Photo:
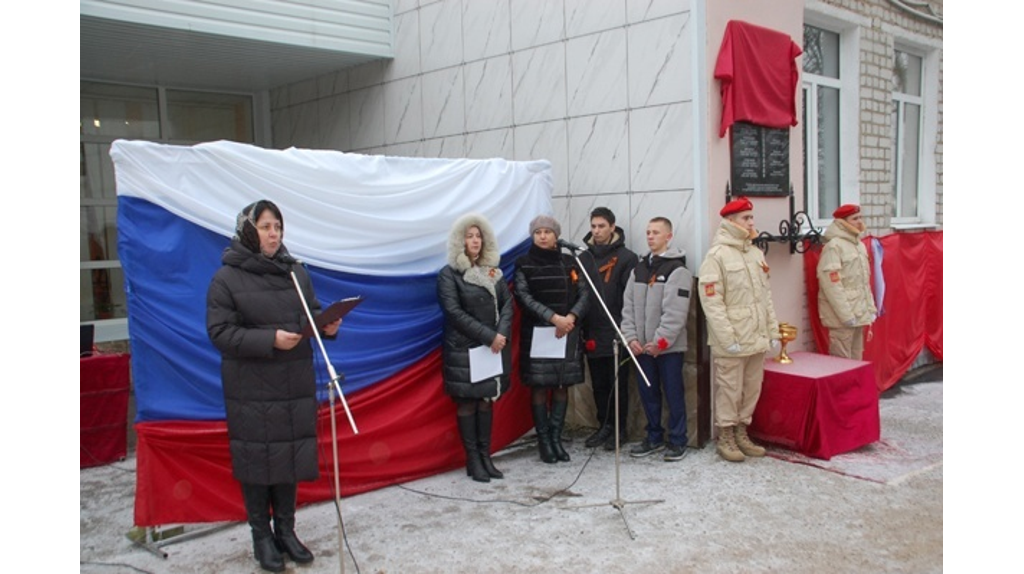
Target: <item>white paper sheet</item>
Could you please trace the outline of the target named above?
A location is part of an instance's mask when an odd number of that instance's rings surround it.
[[[493,353],[488,346],[479,346],[474,348],[469,349],[470,372],[471,383],[477,383],[494,377],[503,374],[502,353]]]
[[[549,358],[564,359],[566,356],[566,342],[568,337],[556,338],[556,327],[534,327],[530,353],[530,358]]]

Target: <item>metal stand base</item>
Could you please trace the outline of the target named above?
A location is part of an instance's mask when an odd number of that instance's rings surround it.
[[[619,411],[620,413],[620,406],[618,370],[619,362],[619,347],[616,343],[614,347],[614,366],[615,378],[613,383],[615,402],[614,418],[615,422],[614,434],[615,438],[615,485],[616,497],[608,503],[618,511],[626,527],[627,532],[632,540],[636,540],[636,535],[630,525],[624,510],[627,504],[651,504],[662,503],[665,499],[658,499],[635,501],[626,501],[621,498],[620,489],[620,479],[621,439]],[[588,508],[602,506],[605,504],[589,504],[570,508]]]
[[[635,501],[627,501],[617,498],[607,503],[617,510],[625,525],[627,532],[632,540],[636,540],[636,535],[630,525],[624,510],[627,504],[654,504],[664,502],[664,499],[659,499]],[[581,505],[573,508],[585,508],[603,506],[605,504]]]
[[[190,540],[218,532],[237,525],[238,523],[232,522],[209,527],[185,533],[185,526],[177,526],[161,530],[154,527],[145,527],[133,526],[126,535],[128,539],[132,544],[161,558],[167,559],[169,555],[161,548],[169,545]]]

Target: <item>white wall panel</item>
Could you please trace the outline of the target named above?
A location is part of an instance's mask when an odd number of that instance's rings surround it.
[[[391,56],[391,7],[388,0],[122,0],[80,0],[80,15],[185,31],[329,50],[352,51],[383,56]]]

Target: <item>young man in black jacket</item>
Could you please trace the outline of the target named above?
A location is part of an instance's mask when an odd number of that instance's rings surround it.
[[[599,427],[585,442],[587,447],[604,446],[606,450],[615,450],[614,392],[616,373],[614,348],[619,345],[619,361],[618,372],[620,444],[626,441],[628,403],[628,377],[630,370],[628,355],[619,342],[617,333],[599,302],[593,300],[582,326],[585,343],[587,363],[591,374],[592,388]],[[625,232],[615,225],[615,214],[606,207],[597,207],[590,214],[591,231],[583,239],[588,248],[579,256],[585,270],[607,306],[617,325],[621,324],[623,293],[630,275],[638,260],[637,255],[625,246]]]

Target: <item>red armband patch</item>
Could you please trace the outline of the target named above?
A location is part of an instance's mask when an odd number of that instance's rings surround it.
[[[705,285],[704,289],[706,297],[715,297],[715,283],[711,283]]]
[[[837,283],[841,281],[841,279],[839,271],[831,271],[829,274],[830,281],[833,283]]]

